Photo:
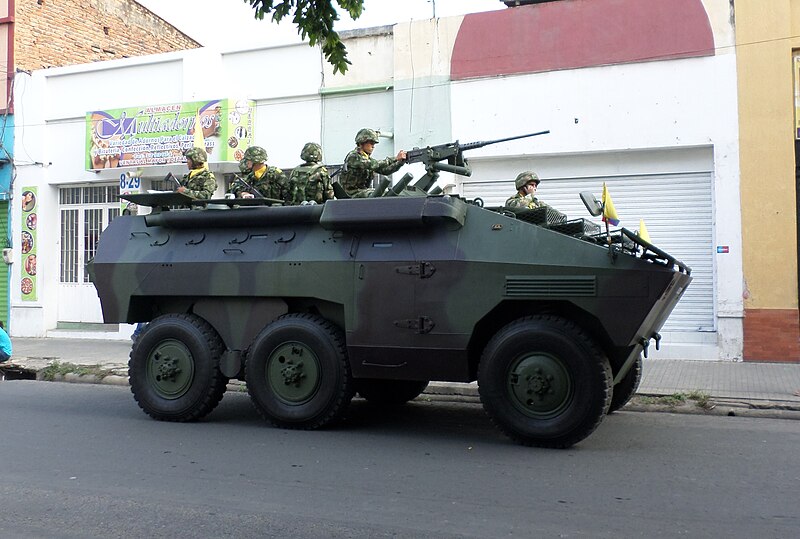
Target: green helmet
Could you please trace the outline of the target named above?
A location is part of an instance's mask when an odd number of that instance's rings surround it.
[[[245,174],[249,172],[251,167],[250,168],[247,164],[247,159],[242,158],[239,162],[238,168],[239,168],[240,173]]]
[[[523,186],[532,181],[538,186],[540,180],[538,176],[535,172],[531,171],[523,171],[516,177],[515,184],[517,190],[520,190]]]
[[[246,162],[248,160],[256,163],[267,163],[268,155],[265,149],[259,146],[251,146],[246,149],[243,158]]]
[[[364,128],[359,130],[355,138],[356,144],[361,144],[365,142],[369,142],[378,143],[378,135],[376,131],[368,128]]]
[[[184,152],[184,156],[192,161],[194,165],[201,165],[207,162],[207,154],[204,148],[196,147],[192,147]]]
[[[320,145],[314,142],[310,142],[305,144],[302,150],[300,155],[301,159],[307,162],[322,162],[322,149]]]

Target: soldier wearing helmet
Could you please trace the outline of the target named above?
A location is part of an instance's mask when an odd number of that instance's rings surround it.
[[[214,174],[209,170],[207,162],[207,154],[204,148],[197,147],[192,147],[184,152],[189,172],[184,175],[176,191],[198,199],[210,199],[217,188],[216,180]]]
[[[268,154],[264,148],[259,146],[250,146],[245,151],[239,167],[245,177],[234,179],[227,192],[234,194],[238,198],[253,198],[257,196],[281,200],[288,204],[290,194],[287,180],[281,169],[267,165]]]
[[[545,207],[549,205],[537,199],[535,195],[538,186],[540,182],[538,175],[532,171],[524,171],[517,175],[515,182],[515,186],[517,189],[517,194],[507,199],[505,206],[513,208],[527,208],[531,209],[539,207]]]
[[[373,190],[371,185],[375,174],[389,175],[400,169],[406,160],[406,154],[405,150],[400,150],[396,157],[388,157],[382,160],[376,160],[371,157],[374,147],[378,142],[378,135],[373,129],[363,128],[355,136],[356,148],[346,155],[339,182],[350,197],[360,198],[369,196]]]
[[[319,204],[334,197],[331,179],[328,171],[322,162],[322,150],[320,145],[314,142],[305,143],[300,155],[304,163],[294,168],[289,176],[289,183],[292,193],[291,204],[300,204],[304,202],[314,202]]]

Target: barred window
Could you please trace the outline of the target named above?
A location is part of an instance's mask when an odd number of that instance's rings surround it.
[[[60,282],[65,283],[89,283],[89,277],[85,270],[85,264],[94,257],[101,232],[115,218],[120,215],[119,185],[115,184],[71,187],[59,188],[61,256],[60,265]]]

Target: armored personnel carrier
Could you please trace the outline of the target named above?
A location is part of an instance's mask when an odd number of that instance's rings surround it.
[[[153,206],[151,215],[117,217],[103,233],[91,269],[106,323],[150,322],[132,346],[129,365],[130,387],[139,406],[154,419],[189,422],[209,414],[221,400],[229,379],[245,380],[253,404],[264,418],[278,427],[309,429],[323,427],[342,417],[355,394],[380,405],[404,403],[418,396],[430,381],[477,382],[481,400],[492,421],[512,439],[527,445],[567,448],[591,434],[608,412],[621,408],[634,393],[641,371],[641,359],[691,280],[689,267],[623,228],[605,236],[537,211],[482,208],[456,196],[394,196],[328,201],[322,205],[283,207],[258,205],[253,199],[220,201],[224,206],[176,210],[174,206],[195,204],[181,194],[131,195],[137,204]]]

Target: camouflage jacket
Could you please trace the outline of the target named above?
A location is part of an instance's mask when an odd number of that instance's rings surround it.
[[[217,188],[216,180],[214,174],[206,168],[202,169],[196,169],[184,175],[180,183],[185,189],[184,194],[191,196],[198,199],[210,199]],[[195,170],[200,171],[194,174]]]
[[[532,209],[540,207],[546,207],[549,205],[529,195],[522,196],[518,193],[514,196],[507,199],[504,206],[512,208],[527,208]]]
[[[401,168],[405,163],[392,157],[388,157],[382,160],[377,160],[372,158],[364,152],[356,148],[347,154],[340,176],[340,182],[347,193],[352,196],[357,196],[370,188],[375,173],[386,175],[392,174]]]
[[[290,191],[287,179],[282,170],[276,167],[268,166],[264,174],[258,179],[252,170],[242,179],[265,198],[279,199],[289,204]],[[239,199],[243,192],[250,192],[258,198],[258,194],[252,192],[250,188],[245,185],[240,178],[235,178],[228,189],[228,193],[232,193]]]
[[[323,164],[319,163],[306,162],[301,165],[294,168],[289,178],[289,182],[291,193],[291,204],[299,204],[305,201],[320,203],[334,198],[332,183],[327,169]]]

